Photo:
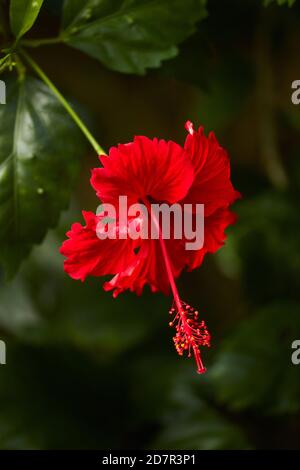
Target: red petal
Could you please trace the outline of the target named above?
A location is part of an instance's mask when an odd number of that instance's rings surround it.
[[[206,253],[213,253],[223,246],[226,239],[225,229],[230,225],[235,223],[237,217],[233,213],[226,208],[221,208],[208,217],[205,217],[204,226],[204,243],[203,248],[197,251],[187,251],[188,264],[189,270],[195,269],[201,265],[204,257]]]
[[[144,240],[139,251],[132,263],[128,263],[126,270],[121,271],[108,282],[104,283],[104,289],[108,291],[110,290],[114,290],[114,297],[115,297],[125,290],[128,289],[140,296],[146,283],[148,284],[153,292],[161,291],[168,295],[169,289],[169,283],[158,240]]]
[[[145,285],[148,284],[153,293],[160,291],[167,295],[169,293],[170,287],[164,260],[162,254],[159,240],[143,240],[139,251],[134,261],[123,271],[114,276],[110,281],[105,283],[104,290],[114,290],[115,297],[120,293],[127,289],[139,295],[141,294]],[[178,240],[165,240],[172,266],[174,277],[178,277],[186,263],[186,253],[182,244],[180,245]]]
[[[93,276],[102,276],[108,274],[114,274],[124,269],[134,258],[134,242],[130,239],[123,240],[115,239],[110,239],[100,240],[97,236],[96,229],[99,218],[91,212],[83,212],[86,223],[85,227],[78,223],[73,224],[67,235],[69,239],[63,242],[60,253],[67,257],[64,263],[65,272],[75,279],[85,280],[88,275]]]
[[[193,182],[194,176],[193,169],[182,148],[174,142],[155,139],[151,140],[143,136],[136,137],[132,143],[111,148],[108,157],[101,157],[102,168],[95,168],[92,173],[91,183],[100,199],[104,202],[110,202],[117,199],[119,195],[128,195],[128,204],[143,200],[147,195],[157,201],[166,201],[170,203],[176,202],[184,198]]]
[[[216,210],[222,207],[227,207],[240,197],[240,194],[234,189],[230,180],[230,162],[227,153],[219,144],[214,134],[210,133],[208,139],[203,132],[203,127],[197,131],[193,131],[192,123],[189,123],[189,129],[191,133],[187,136],[184,148],[193,165],[195,173],[194,183],[190,189],[188,194],[183,202],[196,203],[201,203],[205,205],[205,216],[209,216]]]

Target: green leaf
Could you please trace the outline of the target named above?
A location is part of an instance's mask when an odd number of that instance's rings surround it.
[[[7,104],[0,107],[0,116],[2,127],[0,142],[0,260],[3,264],[9,277],[15,272],[21,261],[29,252],[33,244],[41,242],[48,228],[56,225],[61,210],[66,207],[69,201],[70,189],[75,179],[79,166],[78,156],[82,148],[82,142],[80,134],[52,93],[43,83],[35,79],[29,78],[22,82],[7,80]]]
[[[66,0],[64,5],[63,26],[62,38],[70,45],[101,61],[104,65],[111,69],[127,73],[143,74],[147,68],[160,66],[161,61],[175,56],[178,51],[176,46],[195,31],[195,23],[206,16],[205,4],[207,0],[144,0],[90,0],[83,5],[79,0]]]
[[[10,18],[11,28],[13,32],[17,39],[24,35],[33,25],[39,13],[41,7],[43,3],[43,0],[11,0],[10,5]]]
[[[215,364],[208,373],[209,378],[213,384],[218,401],[228,406],[231,410],[254,409],[266,414],[286,414],[300,412],[300,382],[299,367],[293,364],[291,358],[293,352],[292,343],[300,337],[300,304],[279,303],[260,311],[254,316],[243,322],[237,329],[223,344]]]

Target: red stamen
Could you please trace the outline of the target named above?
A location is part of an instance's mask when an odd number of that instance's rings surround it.
[[[206,371],[201,358],[200,346],[210,346],[210,338],[211,338],[204,321],[198,321],[198,312],[194,308],[182,301],[179,296],[166,246],[160,230],[159,222],[152,212],[151,213],[152,219],[159,233],[159,239],[168,277],[174,298],[174,302],[169,314],[175,314],[174,320],[169,323],[169,326],[175,326],[176,333],[173,339],[176,350],[181,357],[185,351],[188,351],[188,357],[191,357],[191,351],[193,351],[194,356],[197,366],[197,371],[200,375]]]
[[[193,353],[197,366],[197,371],[200,375],[206,371],[201,358],[200,346],[210,346],[210,335],[204,321],[198,321],[198,312],[192,307],[181,301],[180,302],[180,310],[175,303],[169,313],[171,314],[175,314],[174,320],[168,324],[171,326],[175,326],[176,334],[173,338],[176,350],[181,357],[186,350],[189,358]]]

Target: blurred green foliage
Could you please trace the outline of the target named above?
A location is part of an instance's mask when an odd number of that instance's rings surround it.
[[[0,259],[9,277],[13,275],[19,266],[21,261],[28,253],[32,247],[33,243],[39,243],[45,235],[47,228],[56,226],[60,211],[69,204],[70,189],[73,185],[79,169],[79,155],[84,149],[83,140],[75,125],[65,113],[61,105],[46,86],[38,80],[29,77],[21,81],[7,79],[6,83],[7,95],[7,104],[0,107],[0,117],[2,124],[2,131],[0,141],[1,166],[0,173],[0,221],[1,225],[0,236],[1,248]],[[60,185],[57,184],[60,178],[64,183]]]
[[[36,20],[44,0],[36,0],[32,2],[28,2],[27,0],[11,0],[10,5],[10,22],[12,31],[17,39],[24,35],[26,32],[30,30]]]
[[[267,6],[272,3],[272,2],[277,1],[278,5],[283,5],[287,4],[288,6],[292,6],[294,4],[295,0],[265,0],[264,4],[266,5],[264,6]]]
[[[233,183],[244,195],[234,208],[239,217],[237,224],[229,229],[226,245],[217,255],[208,257],[199,271],[183,275],[180,286],[184,298],[199,308],[213,334],[212,348],[204,353],[208,374],[197,376],[192,361],[177,357],[172,344],[172,333],[167,326],[169,299],[145,292],[140,298],[127,293],[115,300],[101,289],[102,280],[96,279],[82,283],[71,280],[64,273],[58,249],[71,222],[81,219],[81,209],[94,209],[97,203],[89,184],[89,171],[98,161],[79,145],[80,137],[70,127],[68,136],[58,134],[58,123],[68,127],[68,117],[51,103],[43,132],[49,132],[47,149],[40,153],[48,159],[54,145],[55,151],[48,164],[61,169],[55,176],[54,192],[68,191],[65,174],[73,155],[74,184],[79,154],[82,158],[81,171],[70,209],[63,216],[56,230],[51,230],[41,245],[35,248],[14,280],[8,284],[1,278],[0,295],[0,337],[7,343],[7,365],[0,365],[0,448],[6,449],[97,448],[226,449],[299,448],[300,408],[300,366],[291,364],[292,342],[300,337],[300,306],[299,203],[300,199],[299,134],[300,110],[291,104],[291,82],[300,77],[299,56],[300,2],[280,7],[274,2],[264,9],[264,1],[208,0],[207,5],[208,18],[197,24],[197,32],[182,44],[178,55],[144,77],[136,77],[111,71],[75,49],[57,46],[34,49],[34,56],[51,76],[57,77],[59,87],[82,105],[79,113],[86,116],[103,146],[129,141],[134,134],[157,135],[183,142],[183,124],[188,117],[197,124],[204,123],[206,131],[213,130],[231,155]],[[37,22],[27,38],[33,41],[46,36],[55,37],[61,23],[61,2],[47,0],[44,4]],[[149,62],[137,59],[136,72],[141,72]],[[157,63],[169,56],[166,42]],[[43,100],[36,100],[29,107],[34,110]],[[2,247],[1,256],[7,257],[7,248]],[[1,231],[8,226],[3,216]],[[278,168],[284,179],[278,180]]]
[[[98,0],[83,3],[76,0],[66,0],[64,4],[62,37],[64,42],[83,51],[99,60],[109,68],[122,72],[143,74],[148,67],[159,67],[161,60],[176,56],[178,51],[175,45],[195,31],[195,23],[206,16],[205,4],[207,0],[161,0],[157,2],[146,0]]]

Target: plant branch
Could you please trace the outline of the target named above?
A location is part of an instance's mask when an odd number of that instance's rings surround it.
[[[53,83],[47,76],[40,67],[28,53],[21,49],[21,54],[32,68],[46,85],[49,87],[66,110],[73,120],[83,133],[94,149],[96,151],[97,155],[102,154],[106,154],[102,148],[87,128],[81,119],[57,88]]]
[[[59,36],[57,37],[52,38],[34,39],[21,39],[20,43],[25,46],[28,47],[33,47],[31,48],[38,47],[48,45],[53,45],[58,44],[62,42],[62,38]]]

